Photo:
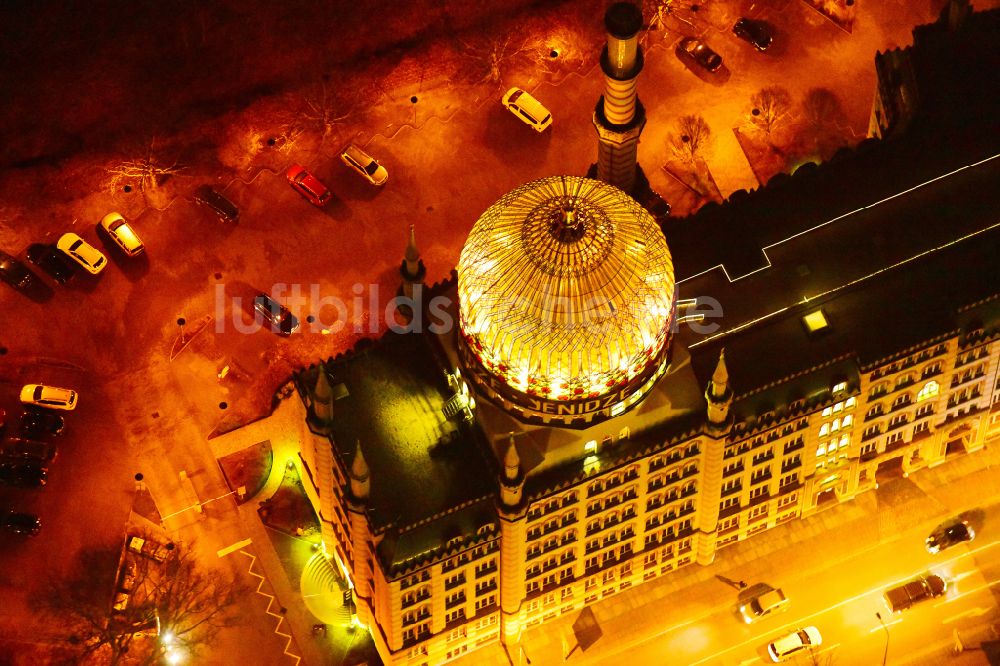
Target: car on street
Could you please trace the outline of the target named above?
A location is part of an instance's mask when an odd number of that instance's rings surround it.
[[[772,613],[786,607],[789,601],[781,589],[777,589],[763,584],[758,590],[744,599],[738,608],[746,624],[750,624],[762,619]]]
[[[28,289],[35,282],[35,276],[22,262],[7,253],[0,251],[0,279],[1,279],[17,289],[22,290]]]
[[[21,486],[44,486],[47,482],[47,467],[35,460],[17,460],[1,459],[0,464],[0,482]]]
[[[345,165],[360,175],[373,185],[382,186],[387,182],[388,176],[387,170],[376,160],[360,148],[353,144],[349,144],[340,154],[340,158]]]
[[[21,403],[52,409],[68,411],[75,409],[78,397],[76,391],[69,389],[39,384],[28,384],[23,386],[20,395]]]
[[[0,520],[0,527],[9,532],[21,535],[32,536],[36,536],[40,530],[40,521],[38,517],[32,514],[10,511],[5,512]]]
[[[689,37],[681,40],[678,46],[678,55],[685,58],[692,60],[698,65],[709,72],[716,72],[722,67],[722,57],[710,48],[707,44],[696,38]]]
[[[74,263],[69,260],[66,254],[49,244],[36,243],[29,245],[26,255],[29,261],[42,269],[59,284],[65,284],[75,273]]]
[[[975,532],[967,520],[954,520],[938,526],[925,540],[925,547],[929,553],[934,554],[963,542],[971,542],[975,537]]]
[[[70,232],[64,234],[58,239],[56,247],[67,255],[91,274],[96,275],[102,271],[106,264],[106,258],[101,252],[74,233]]]
[[[883,596],[888,609],[895,613],[906,609],[918,602],[943,595],[947,587],[945,580],[936,574],[929,574],[920,576],[885,591]]]
[[[223,222],[237,222],[239,217],[239,209],[235,204],[223,195],[208,185],[202,185],[197,190],[195,194],[195,201],[200,204],[208,206]]]
[[[19,431],[20,436],[29,439],[59,435],[63,431],[65,424],[63,417],[57,414],[37,410],[25,411],[20,418]]]
[[[46,465],[55,459],[58,451],[56,446],[52,443],[20,438],[13,438],[3,443],[0,447],[0,459],[12,461],[21,460],[34,460]]]
[[[733,26],[733,32],[736,36],[752,45],[759,51],[763,52],[771,45],[773,38],[773,31],[770,25],[764,21],[740,17]]]
[[[542,132],[552,124],[552,116],[546,107],[529,93],[517,87],[512,87],[503,95],[501,102],[511,113],[538,132]]]
[[[132,257],[139,255],[144,251],[144,245],[132,226],[128,223],[120,213],[113,212],[104,216],[101,221],[100,226],[114,242],[127,256]]]
[[[254,297],[253,306],[254,311],[271,330],[282,335],[289,335],[299,329],[299,321],[286,307],[280,304],[266,294],[260,293]]]
[[[767,649],[769,655],[774,662],[780,662],[791,656],[815,646],[821,645],[822,639],[819,630],[814,626],[807,626],[784,636],[768,644]]]
[[[291,187],[297,191],[304,197],[313,204],[318,207],[324,206],[331,197],[331,192],[324,184],[304,167],[294,163],[287,171],[286,176]]]

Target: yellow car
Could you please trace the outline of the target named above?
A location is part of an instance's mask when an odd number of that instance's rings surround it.
[[[91,274],[96,275],[100,273],[107,263],[106,258],[101,252],[89,244],[75,233],[66,233],[61,236],[57,242],[56,247],[67,255]]]
[[[108,235],[123,252],[130,257],[140,255],[144,250],[144,245],[133,228],[123,217],[120,213],[112,212],[105,216],[101,221],[101,226]]]

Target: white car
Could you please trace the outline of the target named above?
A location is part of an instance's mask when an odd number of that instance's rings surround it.
[[[90,273],[96,275],[102,271],[106,264],[106,257],[98,250],[85,241],[75,233],[65,233],[58,239],[56,247],[67,255]]]
[[[821,645],[822,638],[816,626],[808,626],[776,640],[768,645],[767,650],[773,662],[782,662],[788,657],[812,647]]]
[[[101,226],[115,243],[126,255],[131,257],[141,254],[144,250],[144,245],[132,227],[123,217],[120,213],[112,212],[105,216],[101,221]]]
[[[782,590],[764,586],[759,593],[754,594],[744,601],[739,607],[740,612],[746,624],[750,624],[762,619],[768,615],[787,606],[788,600]]]
[[[21,403],[53,409],[69,411],[75,409],[77,402],[77,394],[74,390],[38,384],[30,384],[23,386],[20,395]]]
[[[382,186],[387,182],[388,176],[387,170],[377,161],[360,148],[351,143],[342,152],[340,156],[343,163],[364,178],[373,185]]]
[[[501,100],[503,105],[513,114],[538,132],[542,132],[552,124],[552,117],[547,108],[531,95],[522,89],[515,87],[508,90]]]

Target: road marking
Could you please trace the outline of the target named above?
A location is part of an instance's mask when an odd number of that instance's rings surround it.
[[[902,622],[903,618],[899,617],[888,622],[885,622],[885,626],[888,627]],[[883,626],[881,624],[874,627],[869,630],[869,635],[883,630]]]
[[[242,548],[251,544],[252,540],[248,538],[244,540],[233,544],[229,546],[218,551],[217,552],[218,557],[222,558]]]
[[[978,586],[962,592],[954,596],[943,601],[937,602],[934,606],[936,609],[963,597],[992,587],[998,583],[1000,583],[1000,579],[992,581],[988,581],[984,584]]]
[[[758,656],[753,658],[742,661],[737,666],[746,666],[756,663],[762,659]]]
[[[978,608],[970,609],[963,612],[947,618],[941,621],[944,624],[949,624],[965,617],[977,617],[990,612],[990,608]]]

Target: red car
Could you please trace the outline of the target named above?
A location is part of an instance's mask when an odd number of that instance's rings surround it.
[[[331,192],[327,187],[301,165],[295,164],[289,168],[286,175],[290,185],[314,205],[321,207],[331,198]]]

